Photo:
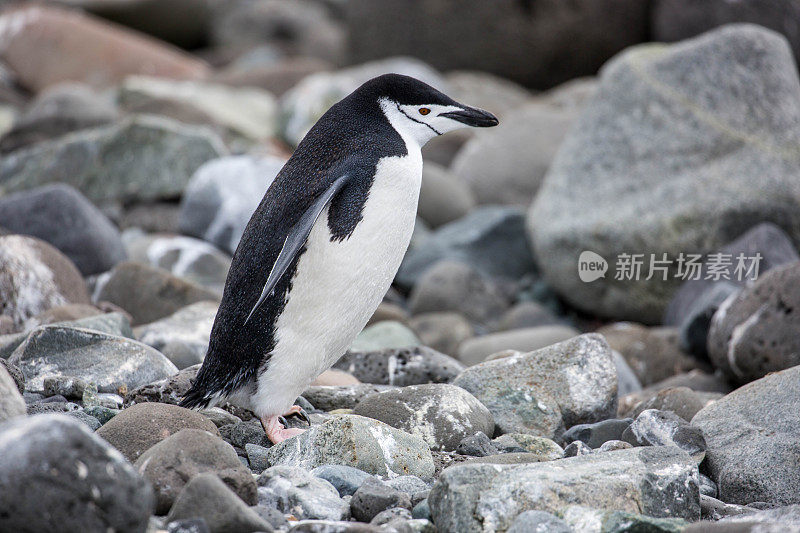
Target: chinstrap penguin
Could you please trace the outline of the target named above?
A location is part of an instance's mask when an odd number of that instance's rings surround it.
[[[251,410],[259,417],[269,439],[275,444],[303,431],[286,427],[284,416],[304,413],[294,402],[319,375],[341,357],[370,318],[390,286],[408,246],[413,231],[422,176],[422,146],[434,137],[465,126],[486,127],[499,123],[492,114],[459,103],[425,83],[407,76],[388,74],[370,80],[328,110],[311,129],[274,180],[248,224],[232,260],[204,363],[180,405],[187,407],[204,407],[226,401]]]

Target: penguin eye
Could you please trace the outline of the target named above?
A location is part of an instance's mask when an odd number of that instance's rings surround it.
[[[419,113],[422,115],[427,115],[430,113],[430,109],[424,107],[419,109]]]

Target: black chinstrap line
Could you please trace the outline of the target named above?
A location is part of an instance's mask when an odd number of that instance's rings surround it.
[[[411,116],[401,109],[400,105],[396,103],[397,108],[402,114],[408,118],[413,121],[421,124],[428,127],[429,128],[435,133],[440,136],[443,134],[439,132],[436,129],[430,125]]]

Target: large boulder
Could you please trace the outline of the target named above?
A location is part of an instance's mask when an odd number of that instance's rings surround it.
[[[648,9],[645,3],[628,0],[585,0],[568,4],[555,0],[539,1],[534,4],[509,0],[470,4],[469,9],[457,0],[427,0],[416,3],[413,10],[402,0],[395,0],[376,3],[366,0],[357,0],[346,3],[351,59],[357,61],[397,54],[406,54],[421,58],[444,70],[467,68],[491,72],[540,89],[549,87],[578,76],[592,74],[614,53],[647,39]]]
[[[407,433],[375,420],[355,415],[346,415],[335,417],[320,425],[313,426],[302,434],[269,448],[267,458],[270,465],[288,465],[312,469],[325,464],[336,464],[354,467],[369,473],[383,476],[414,475],[424,479],[432,479],[434,472],[434,463],[427,443],[418,436]]]
[[[117,263],[125,259],[126,254],[119,231],[106,217],[79,192],[69,185],[59,183],[0,197],[0,225],[10,231],[33,236],[48,242],[70,258],[83,275],[96,274],[110,269]]]
[[[130,339],[83,328],[54,325],[38,326],[15,350],[9,358],[10,362],[20,367],[26,376],[26,387],[32,391],[44,391],[44,378],[49,377],[66,377],[79,378],[95,384],[100,392],[116,392],[137,387],[175,374],[178,370],[163,354],[148,346]]]
[[[26,6],[5,11],[2,15],[0,38],[0,58],[15,73],[20,84],[34,92],[63,81],[79,81],[100,87],[112,85],[128,75],[137,73],[176,78],[195,78],[207,75],[208,69],[206,64],[159,42],[131,31],[78,12],[40,5]]]
[[[121,455],[102,439],[92,434],[84,425],[73,418],[58,414],[48,414],[12,420],[0,425],[0,510],[0,528],[4,531],[32,532],[49,531],[145,531],[153,509],[153,494],[148,484]]]
[[[520,465],[470,464],[453,466],[443,472],[429,496],[431,513],[438,528],[446,531],[473,532],[506,530],[518,514],[531,509],[559,513],[574,504],[605,510],[620,510],[660,517],[681,517],[696,521],[700,516],[698,467],[687,454],[674,447],[640,447],[587,455],[552,461]]]
[[[706,463],[711,476],[718,486],[720,499],[726,502],[742,504],[765,502],[775,505],[800,504],[800,471],[797,467],[797,458],[800,451],[800,412],[797,408],[800,397],[800,365],[769,375],[740,388],[699,411],[692,420],[692,424],[702,430],[707,444]]]
[[[454,451],[462,440],[479,432],[489,435],[494,433],[494,423],[492,415],[487,408],[474,397],[463,389],[450,384],[426,384],[405,387],[373,394],[361,400],[356,406],[353,413],[385,422],[391,426],[421,437],[433,450]]]
[[[708,339],[708,354],[715,366],[734,382],[746,383],[762,377],[769,373],[800,365],[800,340],[796,334],[800,323],[800,281],[800,262],[794,262],[771,270],[739,293],[731,296],[722,303],[712,319]]]
[[[528,226],[543,275],[567,301],[586,311],[608,317],[657,323],[679,282],[679,254],[712,252],[758,222],[772,221],[784,228],[794,240],[800,239],[800,184],[792,178],[800,168],[789,147],[800,140],[800,85],[787,41],[773,32],[754,26],[736,24],[675,45],[647,45],[626,51],[602,68],[600,89],[563,143],[529,213]],[[580,253],[588,250],[597,253],[611,265],[611,272],[593,282],[581,282],[577,270]],[[625,260],[623,254],[644,254],[640,279],[628,269],[613,270]],[[652,262],[651,253],[659,260],[667,253],[667,271],[656,270],[648,281]],[[751,194],[754,176],[758,176],[758,194]]]
[[[15,329],[20,330],[30,318],[51,308],[69,303],[89,303],[88,291],[80,273],[71,261],[54,247],[36,238],[18,235],[2,235],[0,239],[0,300],[3,304],[3,315],[9,317]]]
[[[257,157],[242,155],[220,158],[207,162],[194,173],[182,197],[178,223],[181,231],[186,234],[203,239],[230,253],[234,252],[248,222],[273,180],[286,161],[276,157]]]
[[[149,200],[179,197],[194,171],[206,161],[224,154],[226,149],[219,137],[207,130],[188,126],[166,118],[151,116],[133,116],[108,126],[86,129],[15,151],[0,161],[0,185],[4,192],[14,192],[53,182],[67,183],[82,191],[92,201],[123,200]]]
[[[595,422],[615,416],[617,406],[617,373],[610,348],[602,336],[595,334],[587,334],[526,354],[519,353],[473,366],[463,371],[453,382],[471,393],[493,413],[497,427],[501,433],[529,433],[558,440],[565,429],[577,424]]]

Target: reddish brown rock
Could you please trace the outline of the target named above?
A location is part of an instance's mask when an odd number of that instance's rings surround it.
[[[125,28],[84,14],[58,8],[35,5],[6,10],[0,17],[0,59],[14,71],[21,85],[35,92],[62,81],[80,81],[96,87],[103,87],[114,84],[131,74],[142,74],[182,79],[202,78],[209,72],[206,64],[169,46]]]

